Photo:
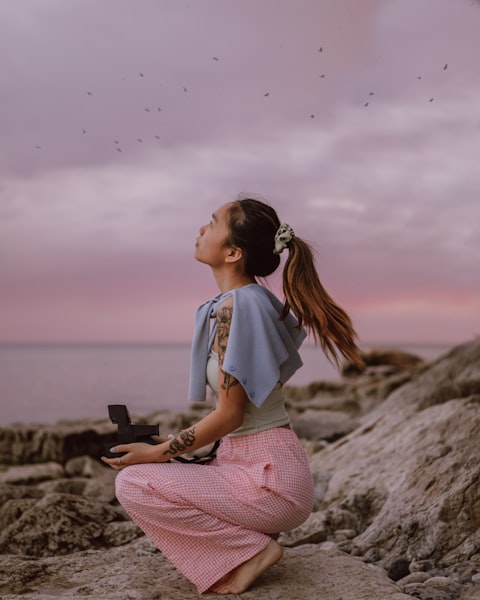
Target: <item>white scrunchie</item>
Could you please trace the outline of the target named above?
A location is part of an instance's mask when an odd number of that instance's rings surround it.
[[[288,224],[284,223],[279,227],[276,233],[274,238],[275,244],[273,251],[273,253],[277,254],[281,254],[291,240],[295,235],[293,230]]]

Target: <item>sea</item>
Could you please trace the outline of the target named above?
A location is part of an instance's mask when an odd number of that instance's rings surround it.
[[[188,409],[187,393],[190,353],[190,346],[186,344],[0,344],[0,426],[21,423],[53,424],[61,420],[97,419],[108,417],[108,404],[126,404],[131,414],[145,416],[163,409],[178,412]],[[338,381],[342,378],[337,370],[325,357],[318,347],[306,344],[300,349],[304,365],[287,383],[294,385],[305,385],[313,381]],[[449,346],[410,345],[382,345],[413,353],[427,360],[433,360],[450,350]]]

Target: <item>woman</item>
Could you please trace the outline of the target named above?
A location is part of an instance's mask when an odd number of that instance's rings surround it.
[[[306,455],[290,425],[280,388],[302,364],[297,350],[306,336],[305,327],[338,364],[338,353],[361,365],[350,319],[325,291],[318,278],[309,246],[296,235],[288,225],[281,225],[275,210],[262,202],[247,198],[222,205],[213,215],[210,223],[201,227],[195,245],[195,260],[210,266],[220,291],[216,297],[202,305],[197,311],[192,352],[189,400],[204,400],[206,383],[217,393],[216,409],[195,424],[157,445],[137,443],[116,446],[112,452],[127,452],[120,458],[102,459],[119,472],[116,481],[117,497],[126,510],[162,552],[202,593],[208,590],[222,594],[241,594],[268,568],[282,557],[282,548],[275,540],[275,534],[299,526],[311,513],[314,497],[312,480]],[[186,452],[190,452],[221,439],[215,460],[204,466],[167,461]],[[289,251],[283,273],[284,305],[255,278],[270,275],[279,265],[281,251]]]

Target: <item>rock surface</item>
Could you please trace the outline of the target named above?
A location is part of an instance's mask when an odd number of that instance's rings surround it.
[[[308,452],[316,489],[316,509],[302,526],[278,537],[286,552],[282,561],[266,572],[241,598],[263,599],[394,600],[417,598],[424,600],[480,600],[480,464],[478,454],[480,427],[480,339],[456,348],[430,365],[406,356],[392,366],[392,353],[383,353],[390,362],[384,370],[381,364],[361,375],[352,375],[340,383],[316,382],[301,388],[285,388],[293,423]],[[113,480],[115,473],[98,462],[105,441],[113,438],[114,428],[108,421],[39,426],[19,425],[0,430],[0,599],[51,600],[60,597],[107,598],[111,600],[198,598],[196,590],[163,557],[132,522],[114,498]],[[176,416],[165,412],[147,417],[144,422],[160,422],[162,433],[186,427],[209,409],[204,406]]]
[[[82,552],[66,557],[45,558],[34,561],[19,557],[0,557],[0,575],[5,569],[12,574],[9,591],[7,586],[0,587],[2,600],[17,598],[19,593],[24,600],[52,600],[61,597],[69,598],[88,597],[112,600],[156,600],[166,598],[198,599],[199,595],[190,583],[178,574],[144,536],[124,547],[101,551]],[[364,600],[411,600],[411,596],[401,593],[381,568],[366,564],[339,551],[334,545],[323,548],[317,545],[304,545],[296,550],[286,549],[284,558],[261,577],[251,589],[240,596],[245,600],[304,600],[308,598],[335,600],[357,599]],[[218,598],[217,594],[206,593],[201,597]],[[241,598],[237,594],[228,597]]]

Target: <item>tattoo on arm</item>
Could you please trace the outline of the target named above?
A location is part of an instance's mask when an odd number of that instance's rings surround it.
[[[221,386],[227,393],[227,397],[230,389],[239,384],[238,380],[228,373],[224,372],[222,368],[227,347],[227,343],[232,319],[233,308],[229,306],[223,306],[217,313],[217,336],[218,346],[219,364],[223,374],[223,382]]]
[[[190,429],[181,432],[170,441],[169,448],[162,454],[167,455],[174,455],[185,451],[186,449],[194,444],[196,439],[195,434],[195,427],[191,427]]]

